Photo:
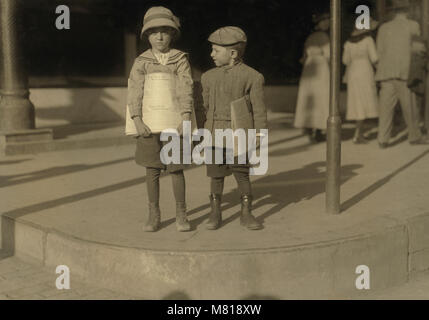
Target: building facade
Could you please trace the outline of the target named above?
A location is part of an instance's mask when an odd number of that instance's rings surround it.
[[[118,122],[123,119],[128,74],[134,60],[148,46],[138,38],[145,11],[151,6],[162,5],[170,8],[181,19],[182,35],[176,46],[180,49],[189,52],[195,80],[199,81],[200,74],[212,67],[209,44],[206,39],[213,30],[223,25],[238,25],[248,33],[249,42],[245,58],[247,63],[266,76],[268,106],[275,111],[294,111],[297,87],[302,67],[299,62],[305,40],[312,29],[311,17],[313,13],[329,11],[330,1],[303,0],[299,1],[265,0],[194,0],[180,1],[174,0],[154,1],[126,0],[122,1],[106,0],[34,0],[22,2],[23,9],[20,17],[24,32],[20,36],[24,49],[31,93],[31,99],[36,107],[37,127],[71,123]],[[355,10],[358,5],[368,5],[372,15],[380,20],[387,19],[386,8],[391,0],[344,0],[342,4],[342,41],[346,40],[354,25],[356,15]],[[55,23],[59,15],[55,11],[58,5],[67,5],[70,10],[70,29],[57,30]],[[421,14],[426,0],[412,0],[412,15],[421,22],[426,16]]]

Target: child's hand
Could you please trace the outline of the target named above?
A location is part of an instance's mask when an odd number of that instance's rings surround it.
[[[150,136],[152,133],[150,129],[144,122],[141,117],[134,117],[133,119],[135,124],[138,136],[142,136],[146,138]]]
[[[186,113],[182,115],[182,120],[179,125],[177,129],[179,136],[183,135],[183,121],[191,121],[191,115],[190,113]]]

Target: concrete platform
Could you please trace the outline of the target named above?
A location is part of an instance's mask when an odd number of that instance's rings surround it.
[[[228,299],[268,298],[277,299],[346,298],[361,297],[365,294],[355,288],[356,266],[365,265],[371,269],[371,290],[380,290],[406,282],[411,273],[429,269],[429,203],[427,182],[429,177],[428,148],[401,143],[390,149],[379,150],[376,142],[355,146],[349,141],[343,142],[342,167],[342,215],[330,216],[324,213],[325,145],[310,145],[300,132],[290,128],[290,119],[278,117],[270,130],[270,153],[269,172],[266,176],[253,178],[254,213],[266,228],[258,232],[246,231],[239,226],[239,199],[233,178],[226,179],[224,198],[224,226],[213,233],[204,229],[203,223],[209,211],[208,202],[209,184],[204,167],[194,167],[186,171],[188,208],[194,231],[187,233],[175,232],[174,205],[170,177],[161,177],[162,230],[152,235],[141,231],[145,220],[147,204],[144,170],[135,165],[133,159],[134,147],[129,145],[105,148],[58,152],[0,159],[0,189],[2,221],[2,246],[18,256],[49,266],[64,264],[75,274],[94,284],[130,295],[153,298]]]
[[[77,125],[73,124],[61,125],[55,125],[50,128],[45,128],[34,130],[38,132],[49,132],[52,139],[35,139],[32,141],[16,141],[0,142],[1,149],[0,155],[8,156],[30,154],[36,154],[46,152],[69,150],[89,148],[107,147],[130,144],[134,143],[133,137],[123,135],[123,122],[113,122],[115,123],[83,124]]]

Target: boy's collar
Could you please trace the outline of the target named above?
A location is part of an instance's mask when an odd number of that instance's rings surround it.
[[[223,68],[225,70],[229,70],[233,68],[242,64],[244,62],[241,60],[237,60],[239,61],[235,61],[233,65],[227,65],[220,67]]]

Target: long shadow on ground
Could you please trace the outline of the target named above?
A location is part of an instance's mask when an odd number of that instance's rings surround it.
[[[261,222],[273,215],[278,213],[289,204],[311,199],[321,193],[325,192],[325,186],[326,166],[325,162],[316,162],[298,169],[279,173],[267,176],[257,180],[252,183],[254,202],[254,209],[269,205],[273,206],[270,209],[257,218]],[[240,196],[238,190],[236,189],[223,195],[222,200],[222,210],[225,211],[240,204]],[[362,165],[356,164],[343,166],[341,170],[342,174],[341,185],[358,174],[356,170],[360,169]],[[193,215],[210,209],[209,199],[207,194],[207,204],[201,206],[193,209],[188,212],[188,217]],[[191,221],[192,227],[194,229],[208,218],[208,213]],[[240,211],[238,211],[223,221],[223,227],[236,219],[240,216]],[[175,222],[175,217],[163,222],[161,227],[164,228]]]
[[[351,198],[344,202],[341,206],[341,211],[345,211],[349,209],[364,199],[387,183],[393,178],[429,154],[429,150],[427,150],[407,163],[380,180],[369,186]]]

